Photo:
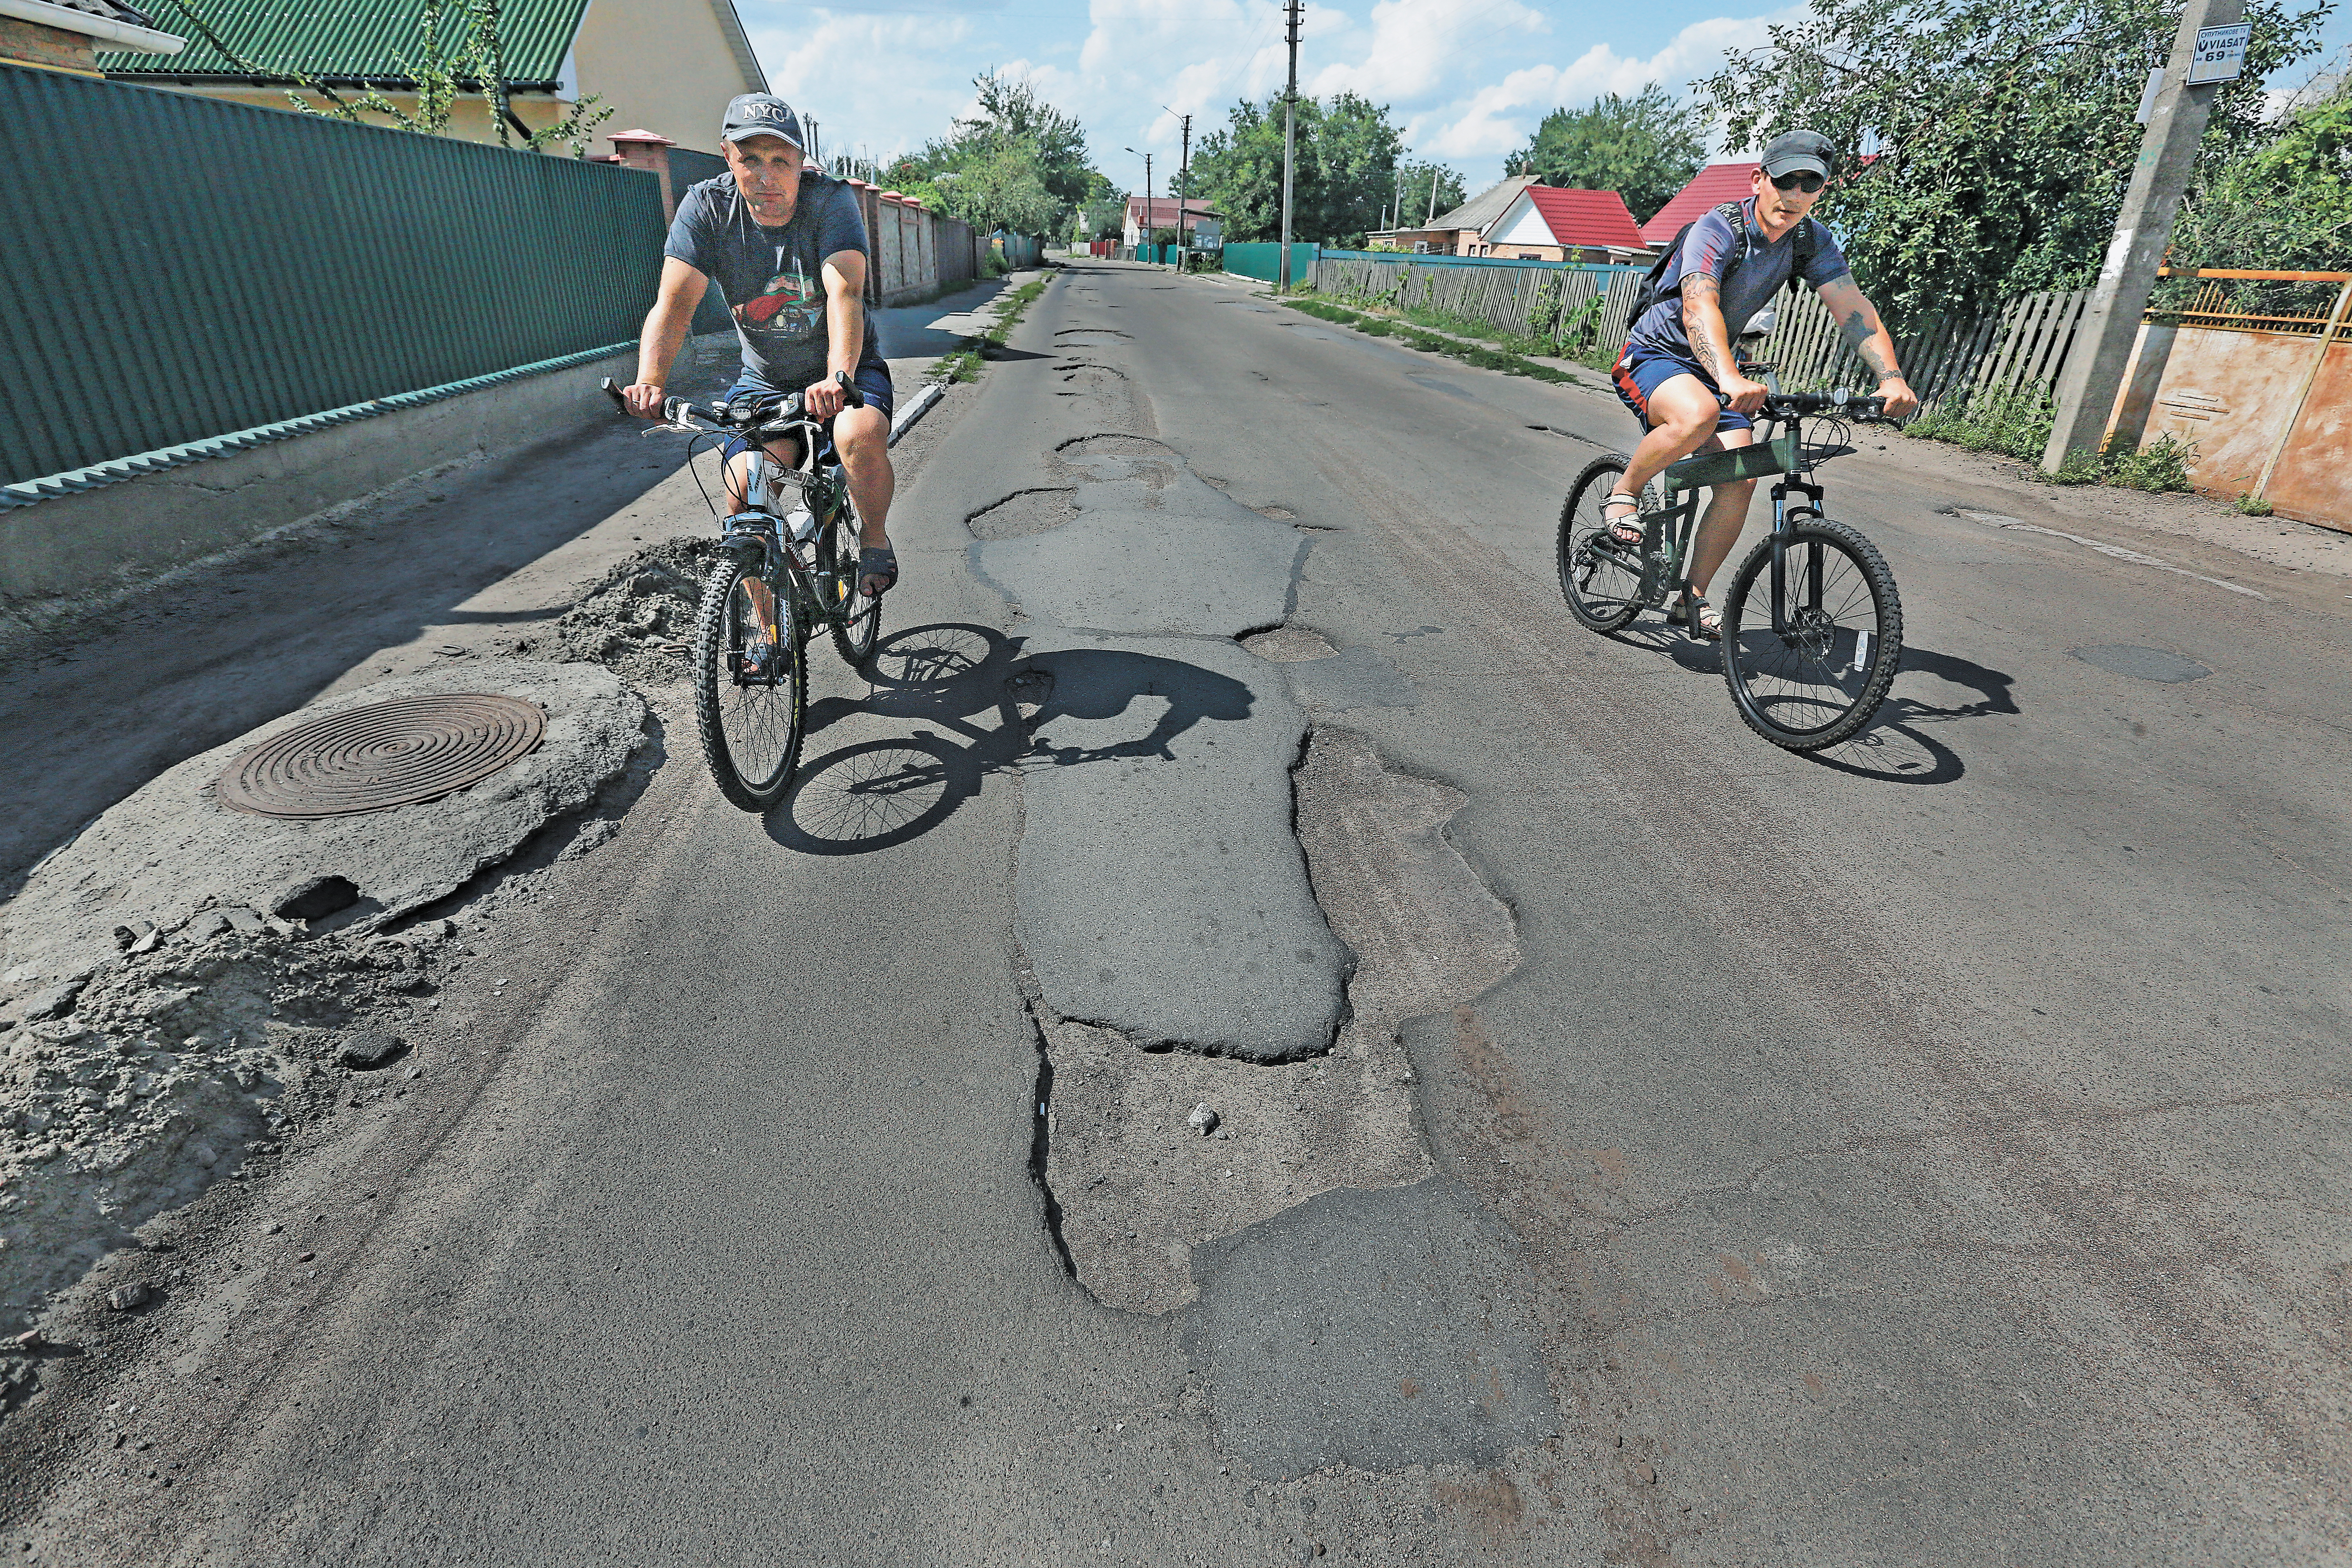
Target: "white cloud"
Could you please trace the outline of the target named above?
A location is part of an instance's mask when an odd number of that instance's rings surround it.
[[[821,121],[825,145],[885,156],[921,145],[971,106],[971,78],[992,66],[1025,79],[1086,126],[1098,167],[1125,185],[1141,174],[1121,149],[1132,144],[1173,172],[1182,113],[1192,113],[1194,142],[1220,127],[1235,100],[1263,101],[1281,91],[1286,61],[1279,0],[1091,0],[1083,18],[1041,18],[1033,7],[933,0],[845,0],[837,10],[782,0],[740,0],[774,89]],[[1726,49],[1761,44],[1768,23],[1803,15],[1801,5],[1755,16],[1721,16],[1692,23],[1661,42],[1655,16],[1633,11],[1614,18],[1557,0],[1355,0],[1307,6],[1300,90],[1319,97],[1349,90],[1391,106],[1416,153],[1462,163],[1475,185],[1499,176],[1500,163],[1551,108],[1658,81],[1675,89],[1713,68]]]

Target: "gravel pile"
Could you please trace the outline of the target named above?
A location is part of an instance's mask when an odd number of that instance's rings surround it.
[[[341,1092],[345,1059],[391,1068],[400,1060],[400,1016],[428,1004],[451,923],[429,920],[394,938],[349,931],[307,938],[301,927],[245,908],[209,909],[70,984],[61,1003],[54,986],[0,1005],[0,1300],[14,1313],[34,1310],[41,1295],[67,1285],[152,1215],[184,1203],[229,1173],[271,1155]]]
[[[718,557],[719,539],[709,533],[677,537],[646,546],[616,563],[602,580],[586,588],[572,608],[549,626],[511,645],[516,655],[561,662],[598,662],[638,684],[665,684],[685,678],[682,647],[690,637],[705,579]]]

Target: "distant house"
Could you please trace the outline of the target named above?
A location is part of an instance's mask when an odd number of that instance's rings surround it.
[[[1532,174],[1509,177],[1426,225],[1377,232],[1368,241],[1409,252],[1555,261],[1622,262],[1645,258],[1649,253],[1623,200],[1614,192],[1544,187]]]
[[[537,131],[560,122],[581,98],[593,93],[614,112],[604,127],[648,128],[682,147],[717,155],[724,104],[738,93],[767,89],[767,81],[731,0],[506,0],[499,16],[514,130]],[[417,51],[422,0],[196,0],[197,10],[232,52],[257,67],[297,68],[346,95],[373,88],[405,110],[416,98],[404,58]],[[283,109],[286,93],[197,37],[171,58],[135,52],[130,43],[108,43],[97,58],[106,75],[153,87]],[[477,93],[457,103],[448,134],[494,143],[499,136],[488,99]],[[0,15],[33,9],[40,0],[0,0]],[[462,10],[453,4],[445,12],[445,30],[457,26]],[[106,0],[73,0],[96,8]]]
[[[1751,193],[1751,175],[1758,163],[1751,160],[1705,165],[1681,191],[1640,227],[1644,242],[1656,250],[1670,245],[1677,232],[1685,225],[1724,202],[1745,200]]]
[[[1482,254],[1528,260],[1624,263],[1651,254],[1621,195],[1613,191],[1556,188],[1535,184],[1524,189],[1486,233]]]
[[[100,51],[140,57],[171,56],[184,49],[186,40],[154,26],[152,18],[135,6],[114,0],[0,0],[0,61],[33,68],[90,76],[101,75]]]
[[[1512,176],[1423,225],[1375,232],[1368,236],[1368,244],[1387,245],[1404,251],[1431,254],[1479,255],[1486,232],[1525,190],[1538,183],[1534,176]]]
[[[1130,247],[1149,242],[1151,233],[1164,229],[1180,229],[1189,246],[1196,236],[1204,245],[1216,243],[1219,215],[1212,204],[1197,200],[1130,196],[1126,203],[1122,244]]]

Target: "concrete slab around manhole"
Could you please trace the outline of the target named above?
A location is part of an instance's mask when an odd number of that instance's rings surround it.
[[[384,918],[431,902],[509,857],[551,819],[586,805],[646,740],[645,701],[601,666],[475,658],[376,683],[294,713],[173,767],[110,809],[35,868],[7,910],[0,938],[0,971],[59,978],[83,973],[117,953],[114,928],[145,922],[169,934],[207,905],[271,910],[283,898],[325,876],[342,877]],[[535,705],[547,718],[538,750],[472,786],[433,801],[350,816],[277,819],[227,807],[215,798],[215,783],[233,760],[289,729],[332,712],[403,698],[488,690]]]
[[[2212,669],[2179,655],[2163,649],[2135,645],[2095,645],[2070,649],[2073,657],[2113,673],[2159,683],[2184,683],[2211,675]]]
[[[1336,1190],[1193,1253],[1200,1299],[1187,1314],[1186,1344],[1206,1373],[1219,1447],[1261,1475],[1294,1476],[1338,1465],[1384,1472],[1416,1465],[1492,1465],[1557,1429],[1559,1416],[1535,1340],[1523,1269],[1509,1232],[1458,1185],[1440,1178],[1381,1191]]]

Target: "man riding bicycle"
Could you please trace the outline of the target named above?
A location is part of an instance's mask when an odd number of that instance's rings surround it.
[[[1835,150],[1824,136],[1800,129],[1773,139],[1751,174],[1751,197],[1706,214],[1689,226],[1658,278],[1654,303],[1637,317],[1612,374],[1619,395],[1648,430],[1603,509],[1612,542],[1630,550],[1642,545],[1638,494],[1664,468],[1694,453],[1752,444],[1754,416],[1769,388],[1741,374],[1732,345],[1732,322],[1744,326],[1804,260],[1803,281],[1814,287],[1853,350],[1875,376],[1889,417],[1915,412],[1918,401],[1900,374],[1892,338],[1857,287],[1837,242],[1809,215],[1836,166]],[[1705,588],[1735,543],[1745,521],[1755,480],[1717,484],[1693,545],[1688,590],[1669,617],[1705,641],[1720,637],[1721,617],[1705,596]]]
[[[859,565],[862,592],[877,595],[897,584],[899,567],[885,530],[894,486],[887,439],[894,399],[888,367],[867,331],[863,307],[869,245],[856,201],[846,184],[806,167],[803,130],[793,108],[772,95],[751,92],[728,103],[720,140],[730,172],[690,186],[679,203],[667,239],[656,300],[643,325],[636,378],[623,393],[630,411],[645,419],[661,416],[665,377],[684,342],[701,295],[715,279],[734,320],[741,348],[740,375],[727,398],[779,398],[799,390],[810,418],[827,421],[863,530]],[[725,447],[725,481],[730,513],[744,510],[750,455],[748,444],[735,437]],[[799,461],[797,437],[766,444],[767,453],[788,467]],[[863,408],[848,408],[834,374],[847,372],[865,397]]]

